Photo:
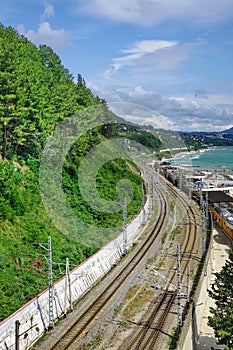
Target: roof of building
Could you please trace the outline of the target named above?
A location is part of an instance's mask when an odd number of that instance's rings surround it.
[[[215,203],[228,202],[233,202],[233,198],[228,195],[224,192],[220,191],[209,191],[208,194],[208,198],[209,202]]]

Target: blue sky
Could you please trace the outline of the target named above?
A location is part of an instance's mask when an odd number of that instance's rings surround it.
[[[94,93],[107,100],[111,109],[128,120],[140,123],[149,123],[155,126],[180,130],[222,130],[233,126],[233,0],[122,0],[55,0],[51,1],[33,0],[0,0],[0,22],[5,26],[12,26],[21,34],[27,36],[35,45],[48,44],[60,56],[63,64],[76,77],[79,72]],[[139,112],[138,104],[144,108],[146,113]]]

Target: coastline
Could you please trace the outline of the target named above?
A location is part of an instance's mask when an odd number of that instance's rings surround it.
[[[178,160],[183,158],[187,156],[188,155],[192,155],[192,158],[191,159],[197,155],[201,153],[203,153],[211,149],[216,148],[214,147],[210,147],[206,148],[200,149],[196,151],[193,150],[189,151],[184,151],[178,152],[173,156],[169,158],[165,158],[163,159],[167,161],[172,160]]]
[[[201,149],[196,151],[192,150],[190,152],[186,151],[178,152],[172,157],[163,160],[175,166],[199,168],[207,171],[216,172],[217,176],[225,172],[229,175],[233,175],[233,146],[212,146],[210,147]]]

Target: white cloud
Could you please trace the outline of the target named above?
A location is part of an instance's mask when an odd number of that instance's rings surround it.
[[[144,56],[143,54],[138,52],[139,53],[135,53],[120,57],[114,58],[113,61],[118,62],[124,63],[131,62],[140,58]]]
[[[168,50],[160,50],[149,57],[145,61],[146,66],[149,71],[155,70],[166,71],[170,71],[175,70],[180,67],[181,64],[186,61],[190,59],[192,50],[193,50],[193,45],[191,44],[186,44],[182,45],[177,45],[173,47],[172,47]]]
[[[46,3],[45,6],[44,11],[41,17],[42,22],[43,21],[47,18],[55,16],[54,15],[54,9],[53,5]]]
[[[114,112],[123,117],[126,116],[128,121],[136,122],[142,124],[151,124],[158,127],[176,130],[191,131],[221,131],[233,126],[233,97],[224,95],[211,95],[203,88],[198,89],[205,92],[206,99],[201,96],[178,96],[164,97],[153,91],[145,90],[142,86],[138,86],[131,91],[125,92],[125,90],[113,88],[103,89],[93,85],[93,92],[106,99],[110,107]]]
[[[170,118],[156,112],[150,108],[145,106],[134,103],[126,102],[114,102],[109,104],[109,108],[117,115],[124,118],[126,121],[131,122],[136,124],[147,125],[151,125],[157,128],[161,128],[173,130],[177,130],[177,126]]]
[[[133,65],[136,60],[138,65],[138,60],[143,59],[143,58],[164,50],[169,49],[177,45],[177,41],[154,40],[140,40],[142,41],[137,41],[129,46],[127,49],[123,49],[122,48],[121,53],[126,55],[114,58],[113,59],[113,63],[110,68],[107,69],[105,73],[105,77],[108,78],[110,74],[115,72],[120,69],[124,66]]]
[[[130,47],[127,49],[123,49],[122,52],[124,53],[135,54],[139,54],[143,55],[147,54],[151,54],[158,50],[165,49],[173,46],[177,44],[178,43],[173,41],[157,40],[143,40],[135,42],[131,47]]]
[[[53,5],[52,5],[48,3],[45,4],[44,12],[41,17],[42,22],[43,21],[47,18],[55,16],[54,15],[54,9]]]
[[[184,0],[119,0],[79,0],[74,3],[78,4],[78,11],[86,13],[92,16],[104,17],[110,20],[115,21],[145,25],[158,24],[170,20],[180,20],[188,22],[194,22],[198,24],[207,24],[220,22],[233,17],[233,4],[232,0],[223,0],[219,2],[219,0],[194,0],[190,1]]]
[[[41,45],[45,44],[56,50],[62,49],[71,46],[71,34],[63,29],[52,29],[51,24],[44,19],[48,18],[53,17],[55,12],[52,4],[46,2],[44,6],[44,12],[40,17],[41,21],[39,24],[37,31],[31,30],[26,31],[24,24],[19,24],[17,28],[20,35],[24,35],[25,36],[36,45]]]
[[[39,24],[39,27],[37,31],[29,30],[26,33],[25,28],[22,24],[18,26],[19,35],[20,34],[26,36],[29,40],[38,45],[43,44],[50,46],[54,49],[62,49],[66,47],[71,45],[70,40],[70,33],[65,31],[64,29],[56,30],[51,28],[51,26],[49,22],[43,22]]]
[[[121,68],[121,65],[119,64],[113,64],[105,71],[104,76],[105,79],[109,79],[112,74],[113,74]]]

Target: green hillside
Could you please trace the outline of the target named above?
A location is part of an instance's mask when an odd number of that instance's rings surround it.
[[[1,306],[0,311],[0,320],[5,318],[47,287],[47,266],[46,251],[41,244],[45,247],[49,235],[52,239],[53,257],[53,280],[60,278],[65,271],[65,262],[68,257],[73,268],[113,237],[97,234],[99,228],[122,227],[122,211],[106,213],[98,210],[85,201],[80,190],[78,182],[79,167],[83,159],[93,147],[117,135],[117,129],[112,115],[108,109],[105,101],[93,95],[79,73],[76,83],[74,78],[62,64],[57,54],[49,47],[43,45],[38,48],[23,37],[19,36],[13,28],[0,25],[0,195],[0,285]],[[42,201],[39,180],[41,156],[49,136],[56,132],[62,122],[72,117],[76,114],[76,120],[83,133],[66,155],[62,170],[62,187],[67,200],[75,215],[93,227],[90,231],[84,232],[75,227],[76,235],[74,239],[57,229],[51,219],[47,214]],[[99,196],[108,201],[116,201],[118,195],[116,187],[119,180],[126,179],[132,183],[133,189],[132,199],[127,208],[129,221],[140,210],[142,181],[138,167],[130,161],[120,157],[102,163],[96,177],[96,189]],[[86,119],[85,109],[100,106],[101,115],[97,114],[99,110],[94,108],[92,115],[94,128],[85,132]],[[96,125],[95,120],[101,120],[100,126]],[[87,235],[83,242],[83,234]]]

